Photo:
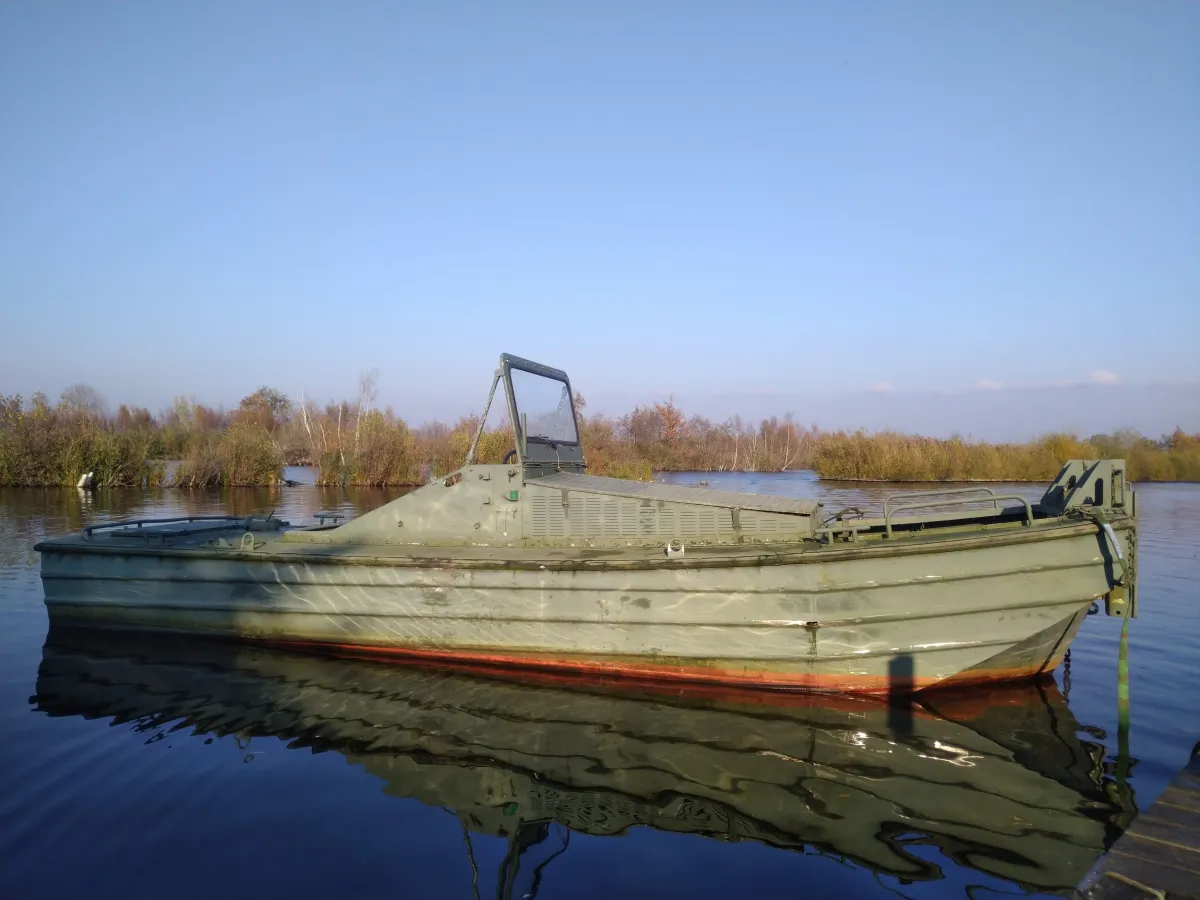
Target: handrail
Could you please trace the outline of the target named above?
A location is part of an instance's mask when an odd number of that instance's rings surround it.
[[[160,518],[134,519],[128,519],[90,525],[83,528],[82,533],[89,538],[96,531],[113,528],[130,527],[157,524],[167,524],[179,522],[230,520],[245,520],[246,517],[220,515],[218,516],[180,516]]]
[[[846,507],[834,514],[828,517],[822,522],[820,527],[824,528],[834,521],[843,521],[843,517],[850,513],[854,513],[856,518],[860,519],[864,517],[863,511],[857,506]]]
[[[92,538],[95,532],[102,530],[122,528],[136,528],[140,529],[145,525],[159,525],[176,523],[207,522],[215,522],[220,521],[234,523],[244,523],[248,530],[255,519],[260,519],[264,522],[269,521],[272,517],[217,515],[206,515],[204,516],[181,516],[157,518],[119,520],[114,522],[102,523],[85,526],[82,530],[82,535],[86,538]]]
[[[925,498],[971,494],[983,492],[993,497],[993,504],[996,509],[995,501],[996,495],[993,488],[985,486],[969,488],[942,489],[908,492],[889,495],[884,501],[884,513],[886,518],[889,508],[893,502],[902,503],[917,498]],[[980,498],[978,502],[984,502],[984,498]]]
[[[892,517],[898,510],[909,510],[941,505],[964,505],[974,502],[978,502],[978,498],[961,497],[957,499],[944,500],[920,501],[913,503],[895,505],[885,512],[885,533],[889,538],[892,534]],[[1012,494],[992,494],[993,501],[1012,500],[1020,502],[1024,508],[1026,525],[1032,525],[1033,519],[1032,507],[1028,500],[1020,495]]]

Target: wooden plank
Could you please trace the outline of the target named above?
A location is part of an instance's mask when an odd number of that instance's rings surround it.
[[[1076,889],[1076,896],[1092,900],[1200,900],[1200,742],[1193,750],[1189,763],[1153,805],[1138,817]]]
[[[1171,784],[1156,803],[1169,806],[1173,808],[1189,810],[1200,813],[1200,790],[1190,790],[1176,783]]]
[[[1105,859],[1112,863],[1099,872],[1091,887],[1080,891],[1080,895],[1090,900],[1154,900],[1157,896],[1169,900],[1194,900],[1198,897],[1197,886],[1200,882],[1200,873],[1186,870],[1180,870],[1161,862],[1116,854]]]

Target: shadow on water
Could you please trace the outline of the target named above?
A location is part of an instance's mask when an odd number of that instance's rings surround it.
[[[516,681],[418,667],[192,639],[121,635],[54,626],[45,641],[32,704],[41,714],[134,723],[138,731],[281,738],[294,747],[333,751],[382,781],[384,793],[446,809],[462,824],[463,857],[478,892],[481,875],[471,835],[504,837],[509,847],[498,867],[481,873],[501,897],[535,897],[548,866],[571,851],[571,834],[616,835],[641,827],[823,855],[912,883],[946,877],[927,849],[934,848],[958,865],[1035,890],[1057,890],[1075,885],[1134,814],[1129,793],[1114,789],[1101,744],[1086,740],[1052,680],[964,692],[947,691],[878,700],[842,696],[627,692],[588,682]],[[898,686],[912,677],[911,662],[897,657],[893,670]]]

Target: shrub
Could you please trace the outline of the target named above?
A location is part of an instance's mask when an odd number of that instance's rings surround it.
[[[19,396],[0,397],[0,486],[75,486],[83,474],[92,473],[96,486],[123,487],[161,484],[163,476],[162,464],[152,460],[153,436],[145,431],[120,431],[91,411],[61,406],[50,408],[42,395],[35,395],[32,405],[27,409]]]
[[[172,479],[172,485],[179,487],[246,486],[272,485],[281,482],[282,454],[269,432],[259,423],[251,421],[238,421],[224,431],[201,436],[193,442]]]

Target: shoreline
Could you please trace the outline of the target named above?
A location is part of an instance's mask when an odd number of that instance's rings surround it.
[[[272,482],[199,486],[174,484],[109,486],[100,485],[84,488],[67,485],[39,484],[0,484],[0,490],[69,490],[93,493],[106,490],[139,491],[145,492],[167,490],[194,491],[211,491],[235,488],[253,489],[296,488],[318,488],[329,490],[351,488],[410,491],[423,486],[424,482],[385,484],[352,482],[332,484],[281,478]],[[936,479],[833,478],[822,477],[813,469],[792,469],[783,471],[739,470],[666,470],[655,473],[654,482],[662,475],[678,476],[691,475],[701,476],[722,475],[784,476],[805,473],[814,476],[809,480],[826,485],[909,485],[916,486],[939,485],[1045,485],[1045,479],[962,479],[958,478]],[[1131,479],[1127,482],[1132,486],[1152,484],[1171,485],[1192,485],[1200,482],[1183,479]]]

